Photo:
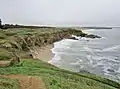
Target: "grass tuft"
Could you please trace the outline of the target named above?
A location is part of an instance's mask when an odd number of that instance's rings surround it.
[[[11,79],[2,77],[0,77],[0,89],[20,89],[19,82],[16,80]]]

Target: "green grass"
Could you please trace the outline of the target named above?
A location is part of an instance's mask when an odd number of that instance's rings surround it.
[[[20,88],[18,81],[16,80],[11,79],[2,77],[0,75],[0,89],[20,89],[19,86]]]
[[[56,67],[54,67],[54,66],[44,62],[30,59],[28,60],[23,60],[21,63],[21,64],[16,65],[5,68],[0,68],[0,73],[1,75],[10,74],[20,74],[24,75],[37,76],[41,77],[45,84],[47,88],[48,89],[120,89],[120,84],[110,80],[100,77],[97,76],[92,74],[88,74],[80,73],[81,74],[71,72],[69,71],[63,70]]]

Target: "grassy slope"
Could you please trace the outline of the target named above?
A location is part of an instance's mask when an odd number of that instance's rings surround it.
[[[47,88],[48,89],[118,89],[120,88],[120,84],[117,83],[109,80],[107,79],[102,78],[95,75],[89,74],[82,74],[82,73],[80,74],[74,73],[60,69],[51,65],[47,63],[45,63],[41,61],[29,59],[30,60],[24,60],[20,63],[22,64],[12,66],[10,67],[4,68],[0,68],[0,73],[1,75],[12,74],[20,74],[25,75],[38,76],[42,78],[45,83],[45,84]]]
[[[4,78],[0,76],[0,89],[19,89],[19,84],[17,80],[10,79],[6,78]]]

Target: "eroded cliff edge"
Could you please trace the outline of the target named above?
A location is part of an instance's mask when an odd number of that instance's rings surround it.
[[[68,39],[79,40],[73,37],[70,36],[74,35],[83,37],[96,38],[101,38],[100,36],[94,35],[83,33],[80,29],[66,28],[58,28],[52,27],[54,28],[38,28],[34,29],[22,28],[16,28],[12,29],[0,30],[0,49],[4,51],[1,51],[0,54],[0,58],[1,56],[0,61],[1,59],[2,61],[4,56],[4,60],[10,60],[9,59],[13,60],[13,64],[15,60],[15,63],[20,61],[20,58],[31,58],[38,59],[38,57],[34,55],[38,54],[38,55],[40,54],[35,52],[42,47],[47,45],[52,44],[57,41],[59,41],[63,39],[70,38]]]

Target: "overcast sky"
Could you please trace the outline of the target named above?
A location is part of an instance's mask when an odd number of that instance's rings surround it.
[[[31,25],[56,25],[73,26],[92,26],[90,25],[99,26],[120,26],[120,0],[0,0],[0,17],[3,21],[5,23],[9,23]]]

